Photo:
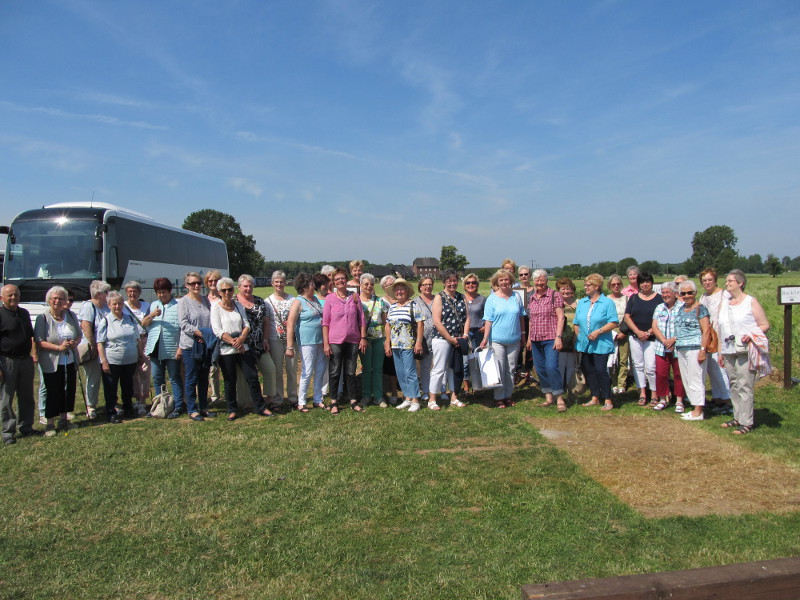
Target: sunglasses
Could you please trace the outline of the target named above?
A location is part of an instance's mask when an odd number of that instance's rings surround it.
[[[221,288],[219,289],[220,293],[226,293],[233,292],[233,288]]]
[[[190,286],[198,286],[202,285],[202,282],[198,281],[195,281],[191,282],[187,282],[187,285]]]
[[[474,281],[469,281],[465,282],[465,285],[478,285],[478,282]]]
[[[695,291],[682,291],[678,293],[681,296],[691,296],[695,295]]]

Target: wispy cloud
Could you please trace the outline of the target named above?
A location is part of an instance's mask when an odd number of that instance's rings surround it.
[[[0,101],[0,106],[14,111],[27,113],[42,114],[57,118],[90,121],[105,124],[151,130],[168,130],[168,126],[152,124],[144,121],[128,121],[114,116],[101,114],[84,114],[71,112],[56,108],[36,106],[28,107],[5,101]]]
[[[247,131],[238,131],[235,135],[237,139],[242,141],[280,144],[286,146],[309,152],[331,155],[351,159],[359,159],[358,157],[350,153],[295,141],[283,139],[275,137],[263,136]]]
[[[260,185],[248,179],[239,177],[235,177],[228,180],[228,185],[238,191],[240,191],[258,198],[262,195],[264,188]]]
[[[13,152],[23,159],[49,168],[72,173],[82,171],[87,168],[91,161],[89,156],[82,149],[40,140],[6,136],[0,136],[0,144],[10,146]]]

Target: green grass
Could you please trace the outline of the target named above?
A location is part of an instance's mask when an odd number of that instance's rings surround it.
[[[272,598],[276,599],[333,598],[518,598],[521,584],[680,569],[800,555],[800,513],[647,519],[624,504],[540,436],[524,418],[548,416],[556,424],[561,416],[524,401],[508,411],[491,410],[489,397],[464,409],[412,414],[371,407],[365,416],[346,411],[336,418],[320,410],[267,420],[250,415],[230,424],[221,418],[204,422],[137,420],[119,426],[91,425],[80,416],[74,431],[53,439],[24,439],[0,452],[2,520],[0,524],[0,586],[4,598]],[[797,391],[766,385],[757,391],[756,418],[760,425],[752,435],[735,438],[718,427],[721,417],[695,424],[746,448],[800,469],[800,407]],[[774,285],[797,283],[797,279],[753,277],[749,288],[763,301],[774,329],[781,329],[782,309],[774,307]],[[641,409],[626,403],[612,418],[642,413]],[[586,409],[572,409],[566,415],[594,414]],[[519,398],[533,398],[527,389]]]
[[[626,506],[541,437],[525,420],[526,416],[559,415],[524,403],[503,412],[476,403],[466,409],[412,414],[372,407],[365,416],[345,411],[335,418],[320,410],[268,420],[249,416],[231,424],[219,419],[204,422],[138,420],[120,426],[79,424],[75,431],[55,439],[26,439],[0,453],[3,485],[0,497],[6,515],[0,526],[0,580],[5,598],[344,598],[517,598],[522,583],[689,568],[794,555],[800,553],[800,514],[646,519]],[[758,408],[766,424],[748,437],[731,440],[800,468],[797,394],[771,388],[760,393]],[[722,434],[716,419],[699,425]],[[617,416],[642,412],[626,405]]]

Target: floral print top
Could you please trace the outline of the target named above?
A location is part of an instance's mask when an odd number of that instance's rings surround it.
[[[251,350],[259,357],[264,351],[263,328],[264,319],[269,317],[268,309],[264,300],[261,297],[253,296],[253,307],[250,308],[244,307],[250,329],[250,332],[248,336],[247,343]]]
[[[269,337],[270,340],[280,340],[285,342],[287,333],[286,328],[288,320],[290,309],[294,299],[292,295],[287,295],[286,299],[282,299],[274,294],[268,298],[268,306],[271,312],[272,325]]]

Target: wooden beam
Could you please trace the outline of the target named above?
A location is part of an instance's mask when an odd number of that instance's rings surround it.
[[[789,558],[689,570],[602,578],[597,578],[522,586],[522,600],[753,600],[800,600],[800,557]]]

